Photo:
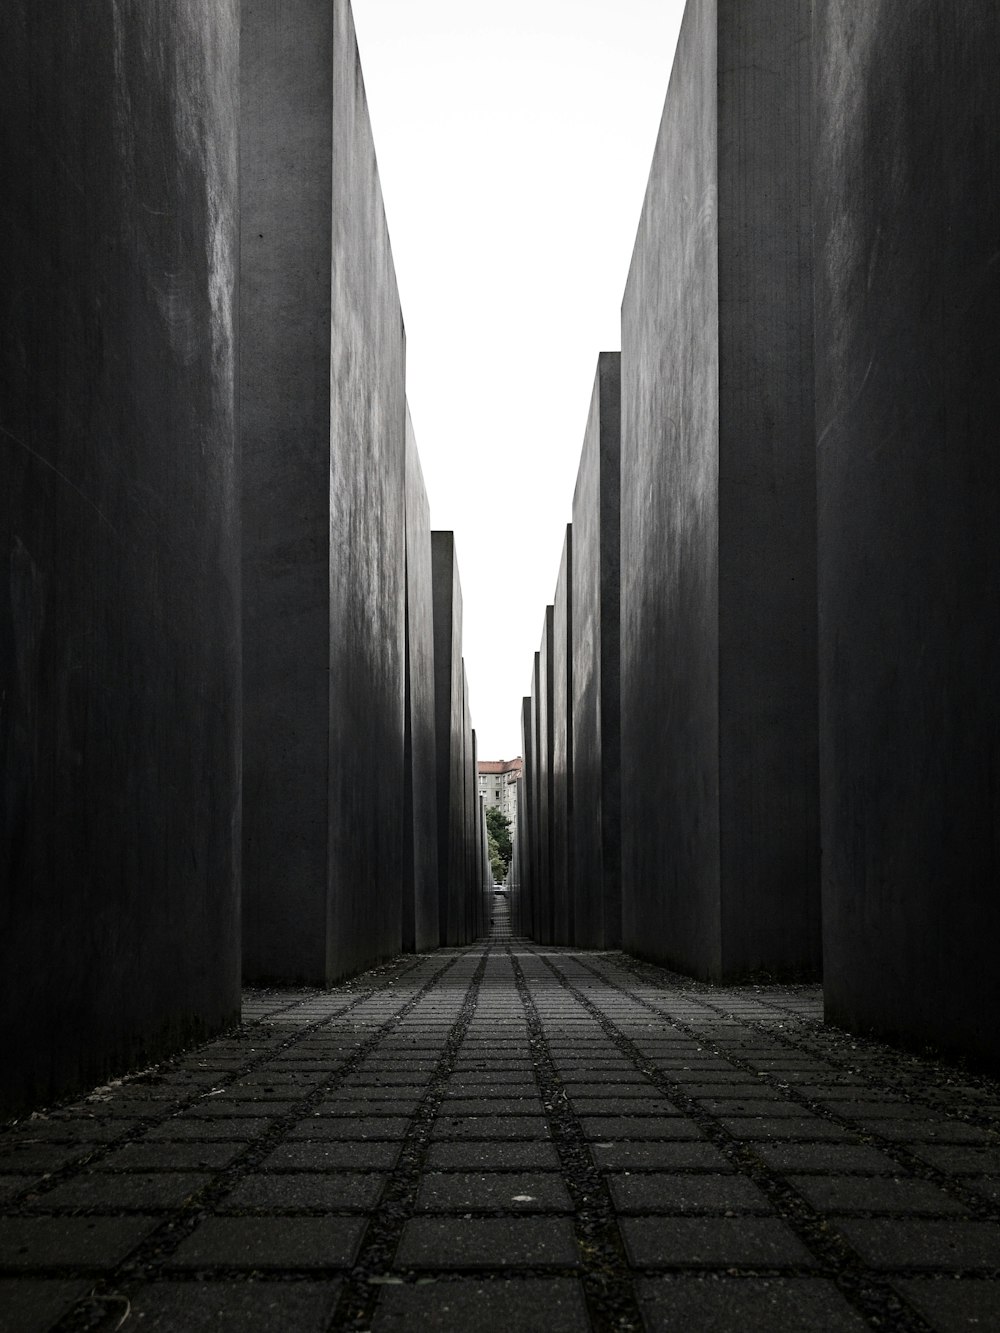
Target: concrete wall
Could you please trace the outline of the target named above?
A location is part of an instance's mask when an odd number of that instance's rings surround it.
[[[1000,1060],[1000,976],[996,959],[1000,925],[997,841],[998,712],[1000,568],[998,561],[1000,366],[1000,188],[996,152],[1000,105],[994,58],[1000,46],[1000,9],[984,0],[956,6],[941,0],[880,0],[860,8],[840,0],[818,0],[814,10],[818,114],[816,161],[816,373],[819,452],[822,799],[826,1016],[839,1024],[920,1045],[927,1044],[996,1066]]]
[[[573,822],[574,867],[571,881],[574,893],[575,944],[590,948],[616,948],[621,942],[620,710],[619,681],[620,522],[619,517],[621,410],[619,353],[602,353],[599,359],[573,502],[572,665],[573,796],[581,816]]]
[[[439,939],[438,900],[438,850],[433,615],[433,583],[429,507],[409,410],[406,414],[406,692],[404,782],[404,849],[402,903],[402,941],[404,950],[426,950],[437,946]]]
[[[573,613],[572,590],[573,560],[573,534],[571,525],[567,525],[553,605],[552,674],[552,809],[551,814],[553,938],[557,944],[574,943],[574,820],[573,816],[574,766],[572,723],[573,675]]]
[[[539,703],[541,686],[540,655],[537,651],[534,655],[530,709],[532,765],[531,816],[532,837],[531,856],[531,882],[529,932],[530,938],[539,939],[541,927],[541,904],[543,889],[543,872],[541,823],[541,789]]]
[[[238,8],[235,3],[119,6],[111,3],[34,5],[14,0],[6,8],[0,54],[0,289],[4,294],[0,334],[0,845],[0,1117],[51,1100],[221,1029],[239,1015],[240,679],[238,460],[235,429]]]
[[[437,761],[438,872],[439,876],[439,944],[453,942],[457,932],[454,904],[460,893],[465,874],[464,773],[464,706],[461,647],[462,641],[462,600],[453,532],[432,532],[435,705]]]
[[[243,4],[241,357],[244,464],[245,782],[244,968],[249,979],[330,982],[398,950],[401,940],[404,689],[404,335],[353,26],[348,1],[293,0],[279,8],[259,0]]]
[[[809,132],[810,7],[763,0],[688,0],[622,309],[622,732],[624,940],[628,948],[704,978],[732,977],[758,970],[815,974],[819,960],[814,420],[812,399]]]

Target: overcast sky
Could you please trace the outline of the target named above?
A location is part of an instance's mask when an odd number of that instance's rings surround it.
[[[546,604],[552,601],[599,351],[620,348],[620,306],[683,6],[680,0],[352,0],[407,335],[407,390],[435,528],[455,529],[464,601],[464,649],[480,758],[509,758],[520,752],[520,699],[528,692]]]

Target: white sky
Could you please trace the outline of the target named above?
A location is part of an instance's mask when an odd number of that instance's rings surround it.
[[[352,0],[407,335],[407,391],[435,528],[454,528],[464,597],[464,649],[480,758],[510,758],[520,752],[520,700],[529,690],[546,604],[552,601],[599,351],[620,348],[620,306],[683,7],[681,0]]]

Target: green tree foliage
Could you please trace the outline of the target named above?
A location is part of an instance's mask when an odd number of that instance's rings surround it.
[[[499,883],[505,879],[511,861],[512,849],[510,834],[510,821],[497,807],[488,807],[485,811],[491,862],[495,881]],[[494,862],[494,848],[497,856]]]

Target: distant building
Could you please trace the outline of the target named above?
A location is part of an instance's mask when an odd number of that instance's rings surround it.
[[[522,773],[522,758],[519,756],[508,761],[479,760],[478,765],[479,794],[485,799],[486,807],[496,807],[510,820],[511,834],[516,830],[517,815],[516,784]]]

